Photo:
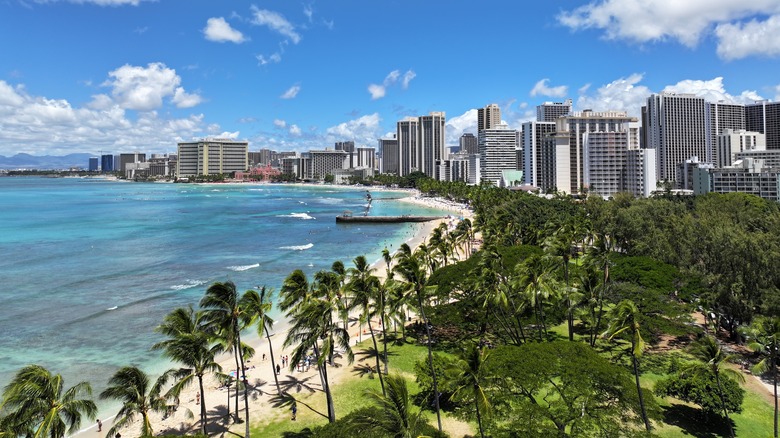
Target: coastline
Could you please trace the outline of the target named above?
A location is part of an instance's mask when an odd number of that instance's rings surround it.
[[[255,357],[247,361],[246,366],[250,368],[246,373],[250,383],[250,421],[254,426],[262,418],[264,423],[289,415],[286,408],[274,407],[271,401],[276,392],[274,377],[267,340],[253,333],[244,341],[256,349]],[[415,225],[413,235],[403,241],[414,250],[430,237],[432,231],[442,223],[447,223],[451,228],[459,216],[463,218],[470,218],[474,215],[465,205],[457,204],[436,198],[421,197],[418,191],[407,189],[383,189],[381,191],[406,192],[411,195],[397,200],[433,209],[450,211],[452,215],[447,218]],[[200,407],[196,403],[197,386],[193,385],[182,393],[179,409],[172,415],[165,418],[160,414],[152,413],[150,419],[155,434],[197,432],[197,418]],[[225,427],[213,413],[218,411],[224,415],[226,400],[235,405],[234,391],[223,389],[213,374],[204,379],[206,410],[211,413],[210,430],[214,431],[217,423],[221,429]],[[286,366],[279,377],[283,392],[285,386],[295,386],[306,378],[315,389],[320,386],[314,366],[307,371],[290,370]],[[293,348],[282,348],[290,323],[281,317],[274,325],[271,341],[277,365],[281,356],[290,356]],[[96,424],[89,425],[72,436],[80,438],[102,437],[112,426],[114,415],[103,419],[103,432],[98,433]],[[347,367],[329,369],[330,384],[337,384],[350,376]],[[370,264],[374,274],[381,279],[386,278],[386,267],[384,259],[380,258]],[[223,372],[228,373],[235,365],[231,356],[225,354],[217,360],[223,368]],[[136,421],[119,431],[125,437],[139,436],[138,422]],[[351,339],[360,340],[362,327],[354,325],[349,330]],[[242,434],[245,424],[227,424],[228,428]],[[391,254],[398,250],[391,245]],[[243,399],[238,408],[243,409]],[[355,190],[352,186],[342,188]],[[194,415],[189,419],[188,411]],[[350,265],[351,259],[344,264]],[[371,191],[380,191],[372,187]]]

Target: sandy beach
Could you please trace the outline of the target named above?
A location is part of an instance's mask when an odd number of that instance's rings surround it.
[[[208,414],[210,435],[221,434],[229,430],[244,435],[245,424],[235,424],[226,418],[229,406],[235,412],[235,393],[232,388],[224,388],[213,374],[204,378],[205,400],[198,400],[197,385],[192,385],[182,393],[178,409],[170,415],[150,414],[154,434],[197,432],[200,408],[199,403],[205,403]],[[250,421],[253,425],[258,422],[267,423],[290,416],[289,407],[275,407],[273,399],[277,392],[268,342],[253,335],[246,342],[255,349],[255,356],[246,362],[246,374],[250,387],[249,396]],[[417,225],[416,231],[405,241],[413,250],[428,238],[433,230],[442,223],[447,223],[450,228],[454,227],[461,218],[470,218],[472,213],[467,206],[440,199],[422,197],[415,191],[401,201],[452,212],[450,217]],[[321,386],[318,372],[314,366],[304,369],[286,366],[278,376],[280,388],[295,396],[305,385],[319,391]],[[289,327],[287,320],[276,321],[270,337],[276,364],[280,364],[282,357],[292,355],[293,347],[284,348],[283,344]],[[90,425],[74,436],[78,438],[90,438],[103,437],[112,425],[113,416],[106,418],[107,412],[102,412],[102,432],[98,432],[97,424]],[[337,385],[344,380],[350,378],[349,367],[328,367],[330,385]],[[233,356],[225,355],[217,359],[225,373],[236,372]],[[119,431],[124,438],[140,436],[139,423],[138,421]],[[381,258],[372,264],[374,274],[383,279],[386,275],[386,264]],[[366,328],[354,325],[350,327],[350,337],[356,341],[365,340],[361,331]],[[239,402],[239,409],[244,409],[243,393]],[[351,260],[344,260],[345,265],[351,267]],[[389,248],[392,254],[398,248]]]

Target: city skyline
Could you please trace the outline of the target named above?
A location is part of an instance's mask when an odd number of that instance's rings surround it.
[[[188,1],[187,8],[168,0],[9,0],[0,6],[1,38],[6,41],[0,55],[0,155],[120,152],[141,149],[151,152],[174,153],[177,143],[210,136],[247,140],[253,150],[303,151],[333,146],[336,141],[353,141],[359,146],[375,146],[378,138],[394,133],[397,121],[440,111],[447,113],[446,145],[456,145],[462,132],[476,133],[477,109],[496,102],[508,127],[519,130],[523,122],[535,119],[536,104],[573,99],[573,110],[624,111],[636,118],[649,95],[665,91],[697,94],[709,101],[752,102],[759,99],[780,100],[780,79],[776,78],[780,45],[772,36],[780,27],[780,0],[764,0],[748,4],[731,0],[689,2],[685,10],[669,7],[674,0],[577,1],[564,4],[496,2],[494,8],[477,8],[465,1],[415,3],[411,14],[408,1],[363,2],[238,2],[227,5],[204,1]],[[491,31],[491,45],[484,44],[483,27]]]

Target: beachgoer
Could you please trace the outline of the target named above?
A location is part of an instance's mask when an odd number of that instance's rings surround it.
[[[196,405],[200,404],[200,393],[198,393],[200,392],[196,393]]]
[[[292,421],[296,421],[297,411],[297,406],[294,402],[291,409],[292,413]]]
[[[276,366],[276,371],[278,376],[279,375],[281,371],[281,367],[278,363]]]
[[[115,438],[121,438],[121,434],[119,433],[118,432],[115,436]]]
[[[264,361],[266,360],[266,356],[263,352],[262,356],[262,360]]]
[[[102,423],[100,419],[97,419],[98,432],[102,432]]]

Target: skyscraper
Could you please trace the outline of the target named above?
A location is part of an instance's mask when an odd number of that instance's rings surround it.
[[[101,171],[104,172],[113,172],[114,170],[114,155],[105,154],[101,156]]]
[[[746,130],[765,134],[767,150],[771,150],[780,149],[780,102],[776,102],[761,101],[746,106]]]
[[[378,141],[378,152],[380,160],[380,173],[389,173],[399,175],[399,146],[397,138],[393,138],[380,138]]]
[[[646,140],[646,147],[656,149],[658,165],[657,169],[659,179],[666,181],[676,181],[678,165],[693,157],[706,157],[708,148],[707,137],[707,114],[704,98],[689,94],[664,93],[648,96],[645,112],[645,122],[644,133]]]
[[[555,122],[558,117],[568,115],[571,111],[572,103],[572,99],[568,99],[563,102],[546,102],[536,107],[537,111],[537,122]]]
[[[508,129],[510,128],[504,123],[500,123],[491,129],[480,130],[479,137],[480,175],[482,181],[488,181],[497,186],[501,186],[502,175],[502,171],[507,170],[516,170],[516,159],[517,131]]]
[[[478,132],[487,129],[492,129],[501,122],[501,112],[499,107],[495,104],[490,104],[485,107],[478,109]]]
[[[706,162],[711,163],[715,163],[719,162],[718,151],[718,136],[727,130],[732,130],[737,131],[744,130],[746,125],[745,116],[745,107],[741,104],[726,103],[722,102],[714,103],[706,102],[707,148]]]
[[[420,170],[420,160],[418,142],[419,118],[408,117],[403,120],[397,122],[398,160],[398,176],[405,176],[413,172]]]
[[[413,172],[420,171],[432,178],[437,178],[436,162],[447,158],[445,143],[445,112],[431,112],[428,116],[410,117],[397,122],[397,137],[399,153],[399,176],[405,176]]]
[[[542,155],[541,151],[543,139],[548,135],[552,134],[556,129],[556,124],[553,122],[530,121],[523,124],[521,144],[524,156],[522,169],[523,173],[524,183],[533,186],[540,187],[539,171],[543,164],[541,160]]]
[[[478,144],[478,140],[473,133],[465,133],[459,138],[460,151],[469,154],[475,154],[479,152]]]

